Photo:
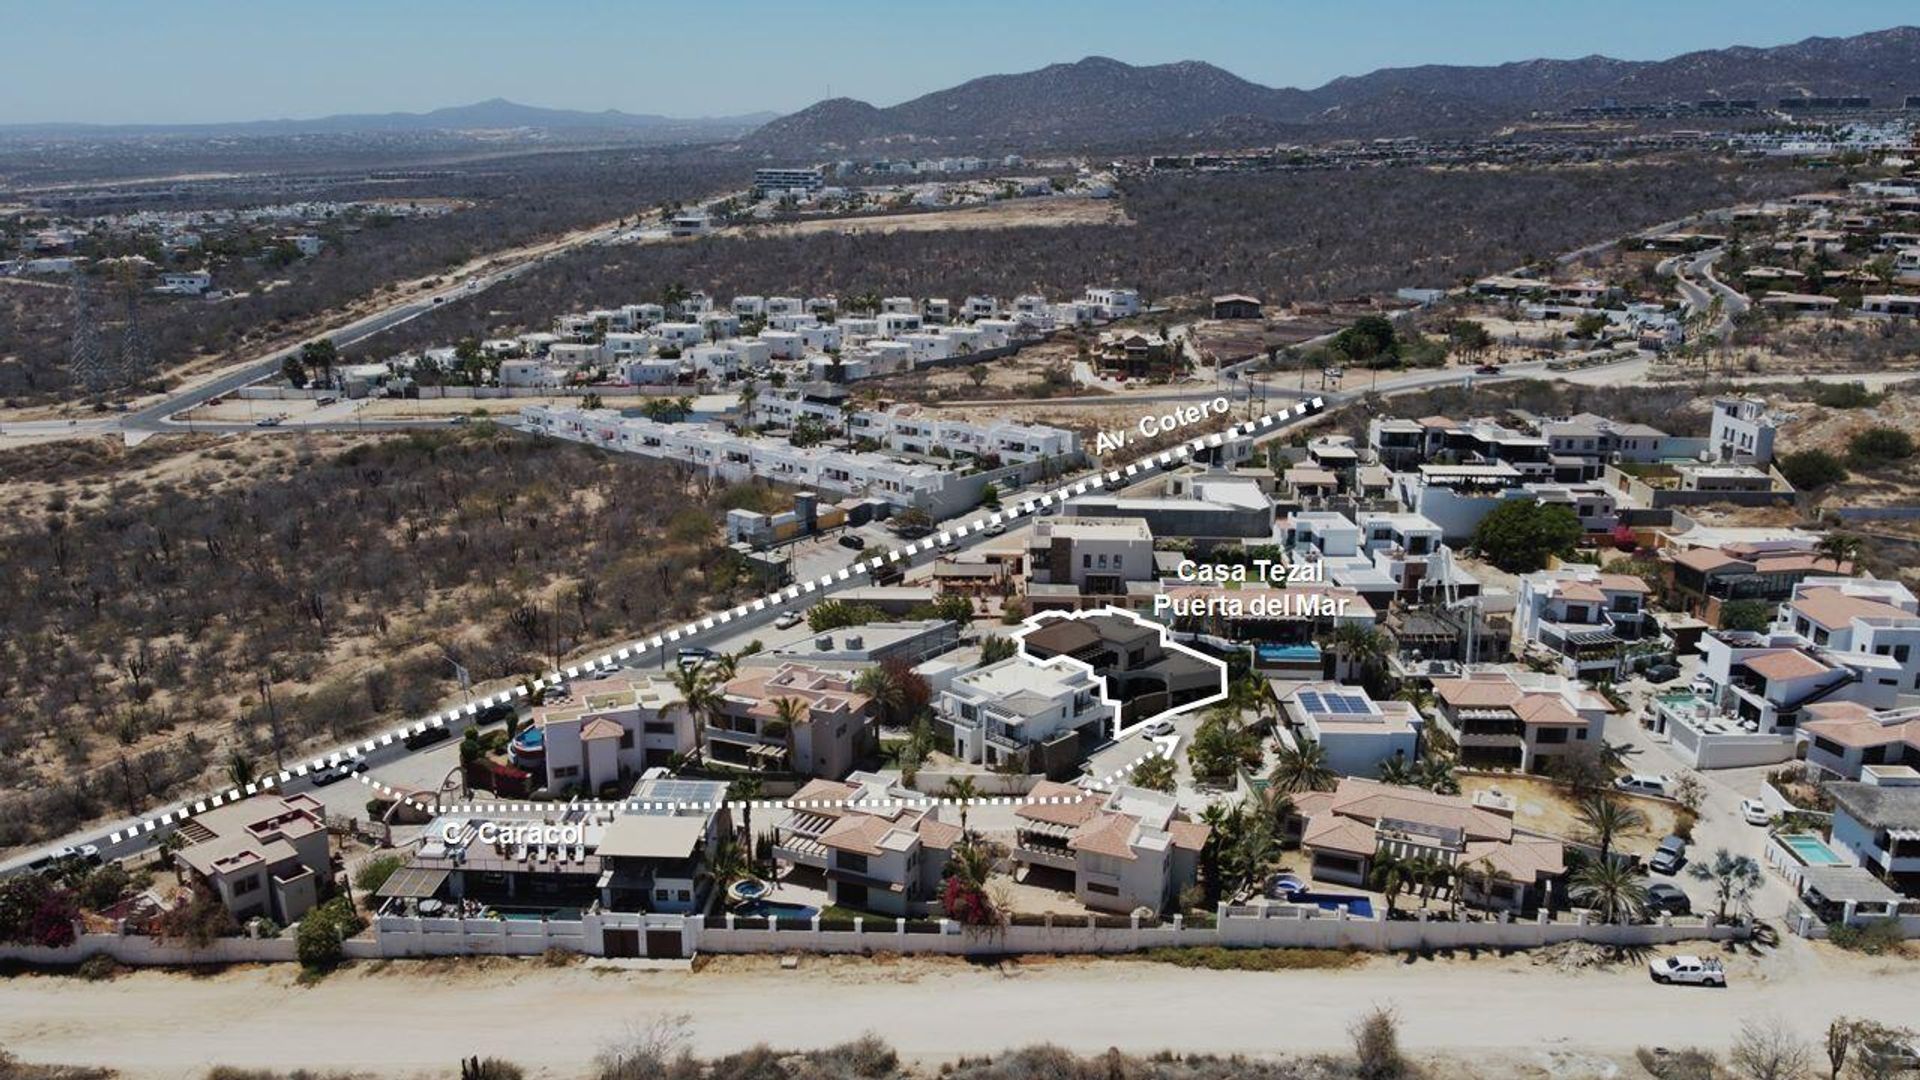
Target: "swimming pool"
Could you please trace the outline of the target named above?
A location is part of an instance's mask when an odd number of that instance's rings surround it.
[[[746,917],[777,917],[783,922],[810,921],[821,912],[819,908],[807,905],[765,900],[754,900],[742,905],[734,910],[735,915]]]
[[[1777,838],[1806,866],[1833,866],[1846,865],[1846,860],[1831,849],[1818,835],[1807,833],[1783,835]]]
[[[1370,899],[1364,896],[1342,895],[1324,895],[1301,891],[1293,894],[1288,902],[1299,904],[1312,904],[1326,911],[1337,911],[1343,908],[1355,918],[1371,919],[1374,913]]]
[[[505,919],[515,921],[540,921],[544,919],[555,921],[579,921],[582,916],[581,910],[576,908],[564,908],[548,910],[528,909],[506,909],[495,907],[494,912]]]

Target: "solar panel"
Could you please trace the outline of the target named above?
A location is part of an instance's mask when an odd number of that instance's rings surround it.
[[[1299,700],[1304,708],[1311,713],[1325,712],[1319,693],[1311,691],[1301,691],[1298,695]]]

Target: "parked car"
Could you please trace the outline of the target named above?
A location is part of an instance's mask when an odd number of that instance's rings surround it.
[[[94,844],[86,844],[65,846],[55,851],[52,856],[52,861],[61,863],[73,860],[78,860],[88,864],[97,865],[101,860],[99,848]]]
[[[259,419],[255,423],[255,427],[268,428],[278,426],[281,422],[279,417],[275,416],[270,416]]]
[[[1676,874],[1685,863],[1688,849],[1685,840],[1675,835],[1669,835],[1662,840],[1648,862],[1649,868],[1656,872],[1669,875]]]
[[[683,647],[677,651],[677,663],[682,669],[699,666],[715,657],[713,650],[702,647]]]
[[[1654,882],[1647,887],[1647,909],[1651,912],[1663,912],[1675,915],[1691,914],[1691,900],[1679,886],[1666,882]]]
[[[790,611],[782,614],[774,621],[774,626],[779,629],[789,629],[798,625],[804,620],[804,616],[798,611]]]
[[[1743,818],[1747,823],[1757,826],[1766,826],[1770,824],[1773,816],[1764,803],[1757,799],[1750,798],[1741,800],[1740,811]]]
[[[497,703],[481,709],[475,714],[473,721],[475,725],[483,727],[497,723],[501,723],[516,715],[516,709],[511,704]]]
[[[314,777],[315,786],[325,786],[351,778],[357,774],[367,772],[368,764],[364,758],[356,756],[323,769]]]
[[[457,415],[448,420],[451,425],[464,425],[471,422],[471,417],[464,415]]]
[[[1175,728],[1171,720],[1161,719],[1150,723],[1143,729],[1148,737],[1157,738],[1173,734]]]
[[[866,546],[865,539],[855,534],[849,533],[839,537],[837,542],[840,546],[855,550],[863,550]]]
[[[451,738],[453,734],[451,727],[445,725],[436,727],[431,726],[421,731],[405,737],[403,744],[407,750],[418,750]]]
[[[1486,375],[1496,375],[1501,373],[1501,365],[1489,362],[1478,365],[1475,369],[1475,373]]]
[[[1681,669],[1677,664],[1667,663],[1659,663],[1651,666],[1644,671],[1644,676],[1648,682],[1655,684],[1665,684],[1677,678],[1681,674]]]
[[[1870,1075],[1885,1075],[1898,1071],[1920,1071],[1920,1041],[1902,1041],[1897,1037],[1883,1041],[1864,1042],[1856,1053],[1862,1064],[1875,1070]]]
[[[992,522],[986,527],[985,532],[991,536],[998,536],[1004,534],[1007,530],[1007,524],[1003,521],[1001,522]]]
[[[937,549],[940,554],[947,555],[953,554],[959,551],[960,546],[957,541],[951,539],[940,544]]]
[[[1629,774],[1616,778],[1614,784],[1615,788],[1625,793],[1667,797],[1671,783],[1670,778],[1664,775],[1648,774]]]
[[[1650,976],[1654,982],[1664,984],[1682,984],[1726,987],[1727,983],[1724,969],[1719,960],[1687,955],[1657,958],[1649,962]]]

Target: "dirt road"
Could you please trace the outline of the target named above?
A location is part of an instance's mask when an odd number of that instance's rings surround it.
[[[797,971],[781,972],[772,958],[728,958],[699,973],[633,971],[597,964],[552,969],[536,961],[435,961],[349,969],[302,988],[290,968],[247,968],[200,976],[147,972],[94,983],[66,977],[22,976],[0,982],[0,1044],[24,1060],[107,1066],[135,1077],[197,1077],[212,1063],[252,1067],[309,1067],[395,1074],[445,1070],[463,1054],[500,1055],[550,1076],[579,1076],[598,1051],[665,1016],[686,1015],[695,1052],[727,1052],[762,1042],[793,1049],[827,1045],[872,1031],[923,1063],[1048,1040],[1080,1052],[1173,1050],[1281,1054],[1345,1050],[1350,1019],[1378,1003],[1397,1009],[1407,1046],[1423,1052],[1617,1058],[1638,1046],[1726,1045],[1745,1017],[1780,1016],[1809,1038],[1837,1013],[1909,1022],[1920,993],[1920,966],[1909,960],[1867,961],[1795,941],[1764,961],[1734,959],[1732,989],[1655,987],[1639,966],[1564,974],[1521,957],[1418,961],[1383,958],[1350,970],[1265,973],[1195,971],[1145,963],[1054,960],[982,968],[957,962],[805,958]]]

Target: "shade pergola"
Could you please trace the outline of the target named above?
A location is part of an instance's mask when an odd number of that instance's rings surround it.
[[[408,866],[395,871],[377,891],[376,896],[383,899],[425,899],[433,897],[447,880],[450,871],[446,869]]]

